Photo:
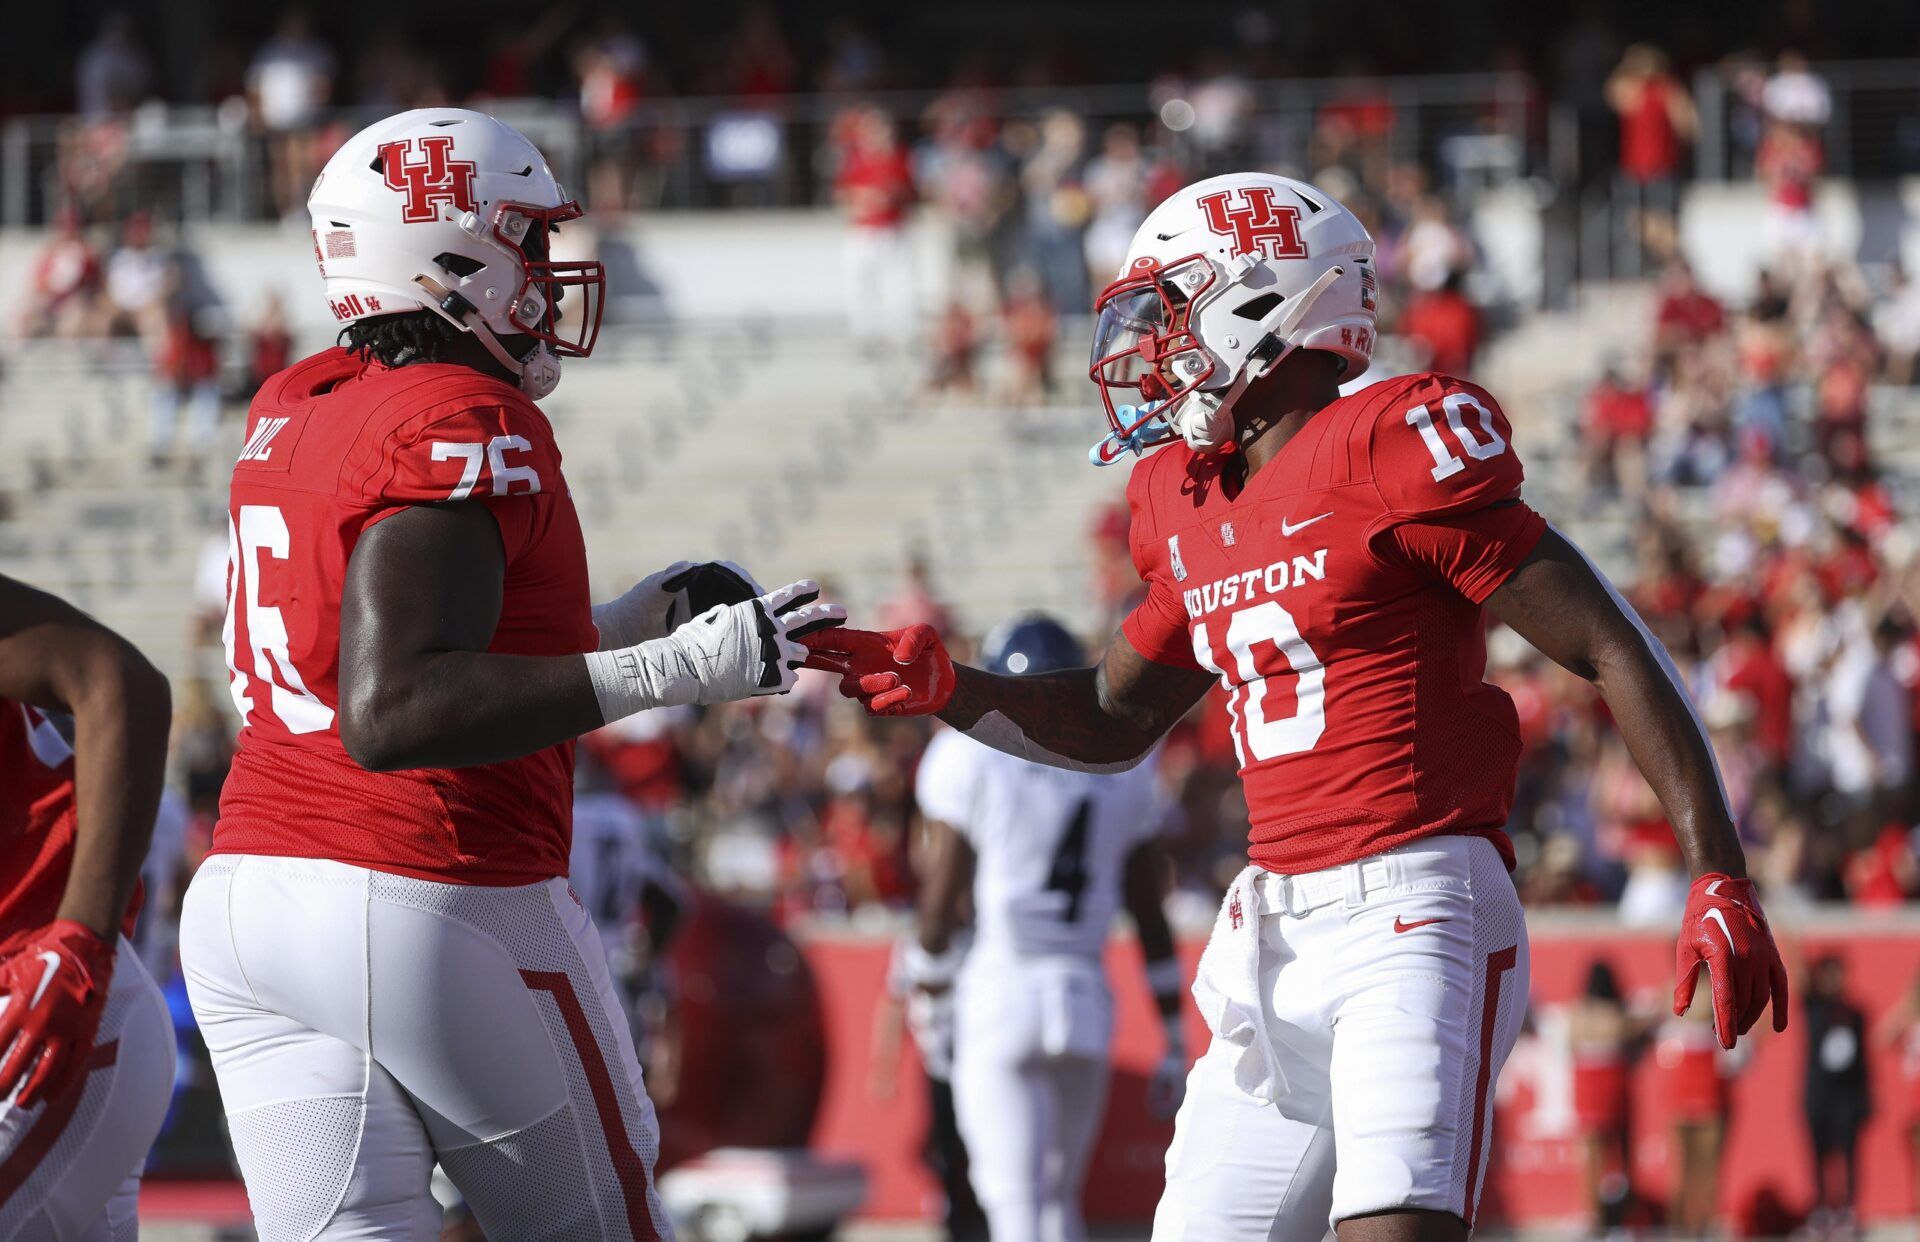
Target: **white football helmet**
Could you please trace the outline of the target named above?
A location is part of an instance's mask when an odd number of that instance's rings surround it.
[[[1374,345],[1377,289],[1373,240],[1358,219],[1335,199],[1305,182],[1258,172],[1218,176],[1184,188],[1157,206],[1135,233],[1120,275],[1095,300],[1098,319],[1089,372],[1100,391],[1113,431],[1090,454],[1096,464],[1112,464],[1126,449],[1137,453],[1179,437],[1197,452],[1218,452],[1236,444],[1232,406],[1247,387],[1295,349],[1322,349],[1343,358],[1348,379],[1367,369]]]
[[[424,308],[471,332],[495,359],[518,376],[521,389],[537,400],[558,385],[562,357],[590,355],[600,326],[604,273],[599,261],[556,262],[549,260],[549,234],[554,226],[583,214],[553,176],[542,154],[522,133],[490,116],[462,108],[410,110],[375,123],[350,138],[326,163],[309,197],[316,256],[334,317],[341,323]],[[559,335],[559,300],[574,287],[583,292],[568,335]],[[509,351],[499,338],[518,335],[535,338],[532,351]]]

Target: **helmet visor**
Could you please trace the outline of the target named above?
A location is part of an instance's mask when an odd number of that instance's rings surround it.
[[[1096,327],[1089,367],[1100,383],[1107,387],[1138,388],[1141,376],[1151,369],[1151,359],[1158,353],[1155,344],[1167,330],[1171,317],[1166,301],[1155,287],[1149,285],[1115,294],[1101,307]]]

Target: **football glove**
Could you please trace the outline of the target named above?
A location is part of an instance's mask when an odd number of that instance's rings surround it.
[[[743,602],[714,606],[668,635],[639,644],[586,654],[589,674],[606,723],[659,706],[697,704],[708,705],[789,691],[808,652],[797,639],[844,623],[846,612],[843,606],[818,603],[818,584],[806,579]]]
[[[1771,1000],[1774,1030],[1785,1031],[1788,1018],[1788,976],[1751,881],[1709,872],[1695,880],[1690,890],[1676,949],[1675,1015],[1682,1015],[1692,1006],[1698,973],[1703,967],[1709,972],[1715,1030],[1723,1048],[1732,1049],[1738,1036],[1748,1032]]]
[[[62,1095],[84,1075],[106,1003],[114,962],[115,946],[81,923],[60,919],[40,931],[0,963],[0,1099],[10,1098],[18,1087],[17,1103],[23,1109]]]
[[[886,633],[841,628],[811,635],[804,642],[809,651],[804,667],[838,673],[841,677],[840,690],[845,697],[858,699],[872,716],[918,716],[938,713],[952,697],[956,682],[953,666],[936,631],[929,625],[919,624]]]
[[[645,578],[620,598],[593,608],[593,619],[600,633],[600,650],[636,645],[671,634],[685,622],[717,606],[743,602],[767,593],[748,571],[731,562],[676,562]]]

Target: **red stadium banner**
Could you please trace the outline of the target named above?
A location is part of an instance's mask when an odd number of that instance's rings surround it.
[[[1832,954],[1847,964],[1848,997],[1867,1014],[1874,1111],[1862,1136],[1860,1211],[1865,1221],[1910,1218],[1920,1207],[1908,1129],[1920,1116],[1920,1089],[1903,1072],[1900,1051],[1872,1037],[1877,1023],[1909,992],[1920,969],[1920,922],[1859,918],[1798,930],[1779,927],[1797,992],[1787,1033],[1751,1036],[1752,1054],[1731,1080],[1728,1134],[1721,1179],[1720,1213],[1738,1236],[1778,1232],[1806,1211],[1811,1191],[1811,1160],[1801,1095],[1806,1054],[1799,997],[1805,963]],[[1499,1084],[1495,1139],[1480,1224],[1534,1225],[1585,1219],[1584,1155],[1573,1114],[1570,1063],[1563,1034],[1565,1005],[1578,994],[1594,960],[1608,961],[1634,1004],[1650,1006],[1670,1003],[1674,946],[1670,935],[1619,929],[1597,920],[1542,919],[1533,928],[1532,1019]],[[826,1025],[827,1081],[812,1139],[817,1150],[861,1161],[872,1179],[866,1215],[881,1219],[930,1218],[938,1209],[938,1186],[918,1161],[927,1122],[924,1087],[913,1051],[906,1052],[893,1099],[876,1098],[870,1084],[875,1007],[883,1001],[887,941],[815,932],[801,941],[816,978]],[[1157,1200],[1171,1125],[1150,1121],[1143,1106],[1146,1078],[1160,1052],[1160,1031],[1132,940],[1115,939],[1107,956],[1117,1000],[1113,1090],[1085,1196],[1090,1221],[1145,1224]],[[1658,1204],[1668,1196],[1670,1138],[1649,1054],[1633,1068],[1634,1183],[1637,1197]],[[1206,1032],[1190,1008],[1187,1040],[1195,1055],[1206,1046]],[[1190,939],[1180,946],[1190,975],[1202,943]]]

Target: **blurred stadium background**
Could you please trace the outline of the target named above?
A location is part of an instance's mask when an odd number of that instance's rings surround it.
[[[1470,374],[1497,394],[1514,422],[1531,501],[1595,552],[1680,659],[1715,735],[1753,862],[1800,979],[1841,962],[1789,1032],[1727,1062],[1660,1013],[1686,881],[1666,823],[1590,693],[1509,634],[1495,636],[1493,674],[1518,701],[1528,749],[1512,828],[1538,945],[1533,1030],[1507,1072],[1486,1218],[1500,1227],[1581,1231],[1596,1219],[1590,1169],[1631,1171],[1614,1223],[1710,1217],[1728,1234],[1845,1233],[1848,1220],[1814,1212],[1806,1109],[1852,1109],[1860,1142],[1859,1217],[1876,1228],[1915,1217],[1920,1127],[1920,810],[1913,767],[1920,670],[1920,7],[1858,3],[1323,5],[975,0],[962,6],[708,2],[697,6],[334,3],[310,9],[203,0],[113,6],[83,2],[9,8],[0,87],[0,569],[71,597],[138,641],[175,680],[175,801],[153,863],[146,949],[171,974],[167,911],[206,842],[232,738],[221,635],[226,470],[256,381],[331,338],[302,207],[313,174],[343,136],[386,111],[450,101],[492,110],[538,141],[590,213],[558,246],[608,262],[611,307],[599,349],[549,401],[604,596],[674,558],[732,557],[769,581],[818,575],[870,622],[936,621],[964,639],[1019,608],[1048,608],[1098,643],[1130,604],[1123,475],[1084,464],[1102,424],[1083,372],[1090,302],[1150,206],[1191,179],[1249,166],[1310,178],[1354,207],[1379,240],[1384,344],[1372,377],[1428,367]],[[651,964],[635,901],[608,896],[675,1055],[655,1076],[671,1156],[736,1144],[795,1144],[863,1167],[869,1220],[934,1221],[940,1194],[918,1158],[926,1106],[913,1056],[885,1038],[884,958],[914,896],[912,770],[924,734],[872,726],[811,680],[786,700],[700,713],[652,713],[590,739],[592,788],[695,891],[693,928]],[[1181,925],[1197,939],[1242,855],[1244,820],[1222,713],[1207,710],[1169,739],[1161,766]],[[242,1229],[210,1081],[175,981],[184,1057],[178,1106],[151,1169],[147,1213],[169,1237]],[[1140,1111],[1140,1076],[1158,1047],[1136,971],[1120,971],[1119,1075],[1088,1199],[1122,1236],[1151,1213],[1167,1133]],[[1632,1117],[1597,1125],[1577,1097],[1596,1061],[1631,1065]],[[1619,1003],[1588,986],[1596,960],[1618,972]]]

